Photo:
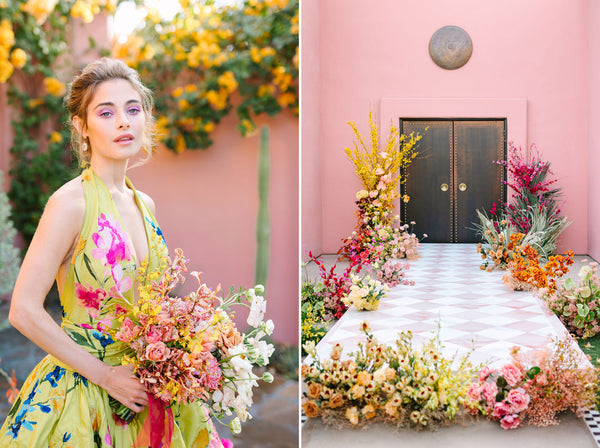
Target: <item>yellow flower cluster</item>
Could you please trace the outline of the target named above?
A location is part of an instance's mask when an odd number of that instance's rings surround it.
[[[372,279],[368,275],[363,278],[355,274],[351,274],[352,285],[350,286],[350,290],[347,296],[343,297],[342,300],[346,305],[350,306],[354,305],[357,310],[364,310],[369,311],[376,310],[379,306],[381,298],[385,297],[386,293],[389,289],[378,280]]]
[[[80,18],[85,23],[91,23],[96,15],[98,15],[103,9],[109,12],[116,10],[116,0],[76,0],[70,12],[71,16],[75,18]]]
[[[462,407],[475,372],[466,355],[460,359],[442,357],[439,335],[426,342],[418,349],[413,347],[412,332],[401,332],[393,345],[380,344],[369,332],[368,323],[362,322],[361,329],[367,337],[365,343],[359,343],[357,351],[351,354],[352,358],[341,361],[343,347],[338,343],[332,350],[330,358],[321,361],[313,344],[305,344],[305,348],[313,360],[311,364],[302,366],[301,373],[307,386],[303,408],[308,418],[317,417],[326,413],[330,422],[332,416],[349,421],[353,425],[364,424],[377,416],[401,426],[407,424],[422,428],[452,420]]]
[[[411,164],[418,154],[417,149],[421,135],[412,133],[408,136],[400,134],[397,128],[391,123],[389,136],[384,148],[380,148],[380,137],[378,128],[373,118],[373,112],[369,111],[370,149],[357,127],[355,122],[349,122],[356,139],[353,149],[345,148],[346,155],[354,165],[357,174],[361,180],[368,196],[361,193],[361,197],[369,197],[373,204],[375,213],[384,216],[388,215],[394,210],[394,200],[400,196],[399,186],[407,179],[403,174],[404,170]]]
[[[47,92],[51,95],[58,97],[63,97],[66,92],[66,86],[62,82],[57,79],[52,77],[44,78],[44,85]]]
[[[48,15],[53,11],[55,7],[59,0],[28,0],[26,3],[21,5],[21,10],[33,16],[38,24],[39,25],[43,24],[47,19]]]
[[[5,83],[12,75],[16,67],[18,69],[23,67],[27,60],[27,54],[20,48],[11,49],[15,43],[15,38],[11,22],[7,19],[5,19],[0,22],[0,83]]]

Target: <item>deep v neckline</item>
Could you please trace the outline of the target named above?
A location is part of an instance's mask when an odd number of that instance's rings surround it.
[[[127,238],[127,244],[129,247],[132,259],[136,270],[140,268],[140,261],[137,252],[130,235],[129,229],[127,229],[122,218],[119,210],[114,200],[111,192],[101,178],[90,168],[91,172],[107,193],[113,209],[115,217],[121,226],[123,231]],[[133,193],[136,206],[141,214],[147,249],[147,254],[141,262],[149,258],[151,245],[146,213],[145,213],[143,205],[137,191],[129,179],[125,178],[126,185]]]

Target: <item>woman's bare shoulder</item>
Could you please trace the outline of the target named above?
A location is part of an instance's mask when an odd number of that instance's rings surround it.
[[[48,200],[44,213],[56,214],[60,214],[66,219],[78,221],[80,226],[83,221],[85,213],[85,198],[80,176],[78,176],[65,184],[55,191]]]

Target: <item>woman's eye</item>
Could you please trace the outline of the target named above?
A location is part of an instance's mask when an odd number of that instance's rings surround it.
[[[99,115],[106,118],[112,116],[112,112],[110,111],[101,111]]]
[[[141,109],[140,109],[136,107],[134,108],[132,108],[128,109],[128,113],[132,115],[135,115],[141,112]]]

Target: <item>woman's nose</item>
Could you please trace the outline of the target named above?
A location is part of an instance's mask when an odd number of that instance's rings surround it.
[[[125,129],[129,128],[130,124],[128,118],[125,114],[119,114],[118,117],[118,128],[121,129]]]

